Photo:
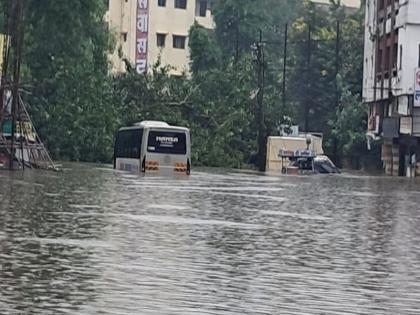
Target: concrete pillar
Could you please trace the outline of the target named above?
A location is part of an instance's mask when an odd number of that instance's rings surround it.
[[[384,143],[382,146],[381,154],[381,158],[383,163],[386,175],[392,176],[392,145],[390,144]]]
[[[399,145],[392,145],[392,176],[399,176],[400,155]]]

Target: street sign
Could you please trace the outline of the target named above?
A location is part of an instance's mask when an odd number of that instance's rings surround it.
[[[415,74],[415,81],[414,98],[414,106],[416,107],[420,107],[420,68],[417,68]]]
[[[416,103],[420,102],[420,91],[416,91],[415,96],[415,102],[418,102]]]

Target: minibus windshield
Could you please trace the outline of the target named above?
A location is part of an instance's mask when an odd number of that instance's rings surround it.
[[[151,130],[149,133],[147,151],[150,153],[173,154],[178,154],[182,155],[187,153],[186,136],[185,132],[167,131],[161,131]]]

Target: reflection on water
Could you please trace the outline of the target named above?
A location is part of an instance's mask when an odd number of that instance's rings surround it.
[[[86,165],[71,165],[64,172],[0,173],[0,314],[293,314],[420,314],[420,183],[399,179],[348,176],[290,177],[261,176],[250,173],[205,171],[193,173],[192,178],[174,178],[144,177]]]

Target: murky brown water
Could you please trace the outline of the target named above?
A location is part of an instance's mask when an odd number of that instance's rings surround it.
[[[346,176],[292,177],[272,177],[233,172],[194,172],[191,178],[173,178],[143,177],[87,165],[73,165],[61,173],[0,173],[0,314],[226,314],[420,314],[420,183],[402,179]]]

